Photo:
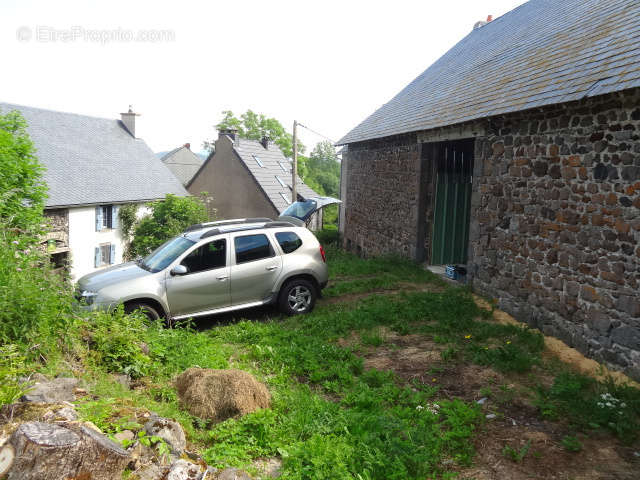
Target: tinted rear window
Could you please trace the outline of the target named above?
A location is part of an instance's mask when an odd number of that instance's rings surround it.
[[[258,234],[256,235],[252,235],[237,237],[234,239],[236,255],[236,263],[238,264],[257,260],[274,256],[274,251],[265,234]]]
[[[302,240],[293,232],[278,232],[275,236],[284,253],[287,254],[292,252],[298,249],[302,244]]]

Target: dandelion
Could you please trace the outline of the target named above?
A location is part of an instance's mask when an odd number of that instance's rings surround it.
[[[511,344],[511,341],[507,340],[509,341],[506,341],[507,346],[508,345]]]
[[[469,334],[470,335],[465,335],[465,337],[463,338],[468,339],[469,339],[473,336]]]
[[[488,350],[490,348],[486,346],[485,345],[484,350]]]
[[[438,380],[436,378],[432,378],[432,382],[436,382]]]

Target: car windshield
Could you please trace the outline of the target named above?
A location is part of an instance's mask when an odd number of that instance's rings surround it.
[[[306,220],[316,209],[317,204],[315,200],[310,199],[305,201],[298,201],[290,205],[280,216],[288,216],[297,218],[301,220]]]
[[[183,253],[190,247],[196,243],[181,236],[179,236],[168,241],[161,246],[140,262],[140,265],[147,270],[154,273],[162,270],[172,263],[175,259]]]

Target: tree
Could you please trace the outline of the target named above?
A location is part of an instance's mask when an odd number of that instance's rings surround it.
[[[305,182],[321,194],[335,197],[339,196],[340,172],[340,166],[335,149],[331,142],[327,141],[322,141],[315,146],[306,163],[307,173],[305,178]]]
[[[19,112],[13,111],[0,116],[0,219],[5,226],[25,232],[37,233],[41,231],[43,209],[46,196],[46,187],[41,176],[44,170],[34,155],[34,147],[26,132],[26,122]]]
[[[149,203],[150,214],[141,218],[129,226],[127,231],[123,231],[123,236],[132,231],[133,237],[125,253],[126,258],[130,259],[147,255],[166,241],[182,233],[191,225],[209,221],[209,216],[204,193],[201,197],[178,197],[168,193],[164,200]],[[131,219],[129,209],[123,208],[121,212],[120,218],[129,224]]]
[[[292,134],[288,133],[279,121],[274,118],[269,118],[262,114],[257,114],[250,109],[237,118],[230,109],[222,112],[223,118],[216,126],[217,130],[228,129],[236,129],[241,137],[254,140],[259,140],[266,136],[270,138],[282,151],[285,156],[289,158],[293,157],[293,141]],[[304,153],[306,147],[298,141],[298,153]],[[204,147],[211,150],[214,143],[213,141],[204,142]]]

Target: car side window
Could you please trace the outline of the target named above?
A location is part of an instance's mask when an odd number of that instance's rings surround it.
[[[275,234],[276,238],[284,253],[287,254],[292,252],[298,249],[302,244],[302,240],[293,232],[279,232]]]
[[[219,239],[201,246],[192,252],[181,261],[182,265],[186,266],[188,270],[188,273],[192,273],[219,268],[226,266],[226,239]]]
[[[275,252],[266,235],[262,234],[258,234],[254,235],[240,236],[234,239],[236,258],[236,264],[244,263],[274,256]]]

